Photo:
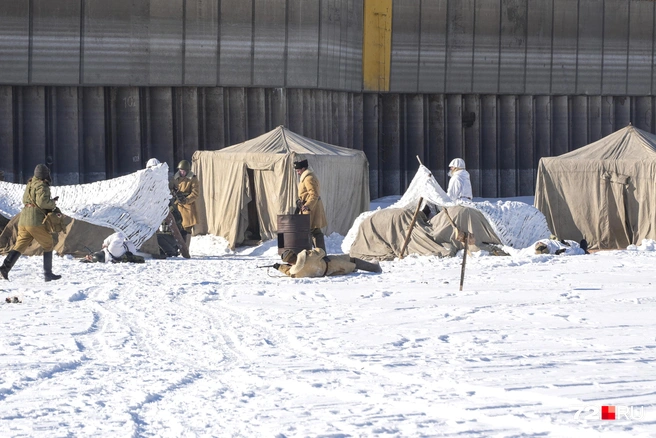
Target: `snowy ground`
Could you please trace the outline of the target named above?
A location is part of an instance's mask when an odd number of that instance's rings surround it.
[[[327,436],[332,437],[496,436],[613,437],[656,436],[656,252],[652,241],[636,250],[599,252],[588,256],[535,256],[517,252],[513,257],[468,257],[464,291],[459,291],[461,258],[411,257],[382,264],[383,274],[364,273],[321,279],[290,279],[255,266],[277,262],[275,242],[230,252],[216,239],[203,235],[192,240],[192,259],[150,260],[141,265],[82,264],[72,259],[55,257],[54,270],[65,277],[58,282],[43,283],[40,257],[22,257],[0,287],[2,298],[17,295],[22,304],[0,304],[0,437],[162,436],[167,437],[218,436],[261,437]],[[627,417],[612,421],[598,420],[601,405],[614,405],[619,410],[634,408]],[[339,252],[342,237],[334,235],[327,238],[329,252]]]

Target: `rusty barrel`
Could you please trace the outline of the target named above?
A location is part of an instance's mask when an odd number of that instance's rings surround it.
[[[310,215],[294,214],[296,215],[277,215],[278,253],[281,254],[287,249],[291,249],[297,252],[312,249],[312,242],[310,232]]]

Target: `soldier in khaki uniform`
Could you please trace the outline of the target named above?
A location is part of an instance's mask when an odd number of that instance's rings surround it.
[[[310,214],[310,228],[315,248],[321,248],[325,254],[326,248],[322,228],[327,226],[327,221],[324,206],[320,194],[320,184],[318,179],[314,173],[308,169],[308,160],[302,160],[294,162],[294,167],[296,172],[299,177],[298,194],[299,198],[297,202],[298,209],[301,214]]]
[[[293,278],[317,277],[341,275],[345,275],[353,272],[357,269],[378,273],[383,272],[378,264],[367,262],[361,259],[351,257],[347,254],[335,255],[326,256],[325,250],[319,248],[315,248],[311,250],[304,250],[298,253],[290,249],[285,250],[281,256],[282,260],[288,264],[275,264],[274,267],[285,274]]]
[[[191,171],[191,165],[188,160],[183,160],[177,165],[178,170],[173,178],[175,189],[175,204],[182,218],[182,229],[181,231],[188,247],[190,244],[192,229],[197,223],[197,215],[195,202],[199,195],[200,185],[199,181],[195,174]]]
[[[38,164],[35,169],[33,178],[28,181],[23,197],[24,207],[19,218],[18,235],[15,245],[6,257],[0,269],[0,273],[4,279],[8,279],[8,274],[20,256],[29,246],[33,239],[37,241],[44,251],[43,256],[44,278],[46,282],[60,279],[61,275],[52,274],[52,252],[54,244],[52,235],[47,231],[43,222],[47,212],[55,209],[57,198],[51,198],[50,187],[50,172],[47,166],[43,164]]]

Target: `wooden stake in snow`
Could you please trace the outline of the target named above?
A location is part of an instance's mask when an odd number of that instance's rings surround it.
[[[402,259],[408,243],[419,212],[423,201],[423,197],[422,196],[419,200],[419,201],[414,214],[408,231],[402,247],[401,249],[399,258]]]
[[[466,262],[468,250],[469,233],[468,232],[464,232],[464,246],[463,259],[461,268],[460,289],[458,290],[462,291],[463,290],[463,286],[465,273]]]

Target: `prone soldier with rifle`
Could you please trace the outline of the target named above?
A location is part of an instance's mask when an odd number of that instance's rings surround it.
[[[327,256],[324,250],[320,248],[315,248],[311,250],[303,250],[299,252],[289,249],[285,250],[281,256],[283,263],[276,263],[272,265],[258,266],[258,268],[267,268],[272,267],[293,278],[318,277],[341,275],[345,275],[353,272],[358,269],[371,272],[378,273],[382,272],[380,265],[357,258],[351,257],[347,254],[340,254]]]

